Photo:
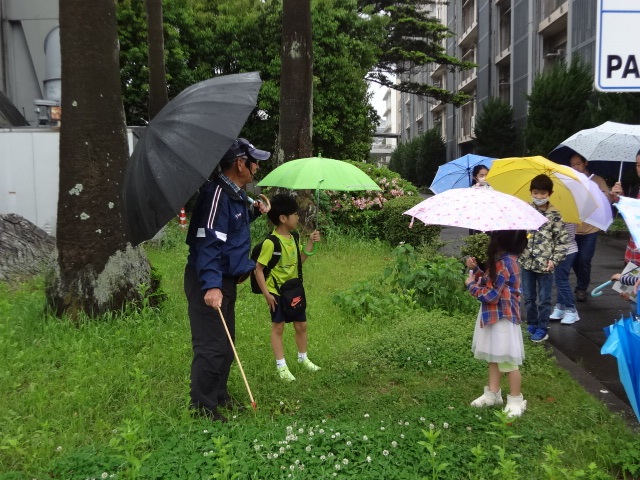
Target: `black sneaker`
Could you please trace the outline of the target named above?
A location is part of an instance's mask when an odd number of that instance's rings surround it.
[[[584,290],[576,290],[575,292],[576,300],[580,302],[586,302],[587,300],[587,292]]]

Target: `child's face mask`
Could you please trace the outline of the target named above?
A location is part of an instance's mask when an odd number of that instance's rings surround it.
[[[540,198],[539,198],[532,196],[532,200],[535,205],[538,206],[542,206],[548,202],[549,198],[550,197]]]

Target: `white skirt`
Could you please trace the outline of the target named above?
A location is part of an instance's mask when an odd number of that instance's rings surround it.
[[[521,365],[525,357],[522,333],[521,327],[508,320],[499,320],[495,323],[481,327],[481,308],[477,317],[472,344],[472,351],[476,359],[484,360],[488,362],[502,363],[507,362],[516,365]]]

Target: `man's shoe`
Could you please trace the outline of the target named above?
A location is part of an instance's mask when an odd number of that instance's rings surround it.
[[[536,331],[537,330],[537,326],[533,325],[529,325],[527,328],[527,331],[529,335],[533,335]]]
[[[580,320],[577,310],[572,312],[568,311],[566,312],[565,312],[564,316],[561,321],[561,324],[566,325],[570,325]]]
[[[549,317],[549,320],[554,321],[562,320],[565,314],[565,310],[561,309],[556,306],[553,311]]]
[[[287,382],[292,382],[296,380],[288,368],[289,367],[285,365],[285,366],[277,368],[277,372],[280,379]]]
[[[310,361],[309,358],[305,358],[305,360],[299,363],[308,370],[311,371],[317,371],[321,369],[321,368]]]
[[[580,302],[586,302],[587,300],[587,292],[584,290],[575,290],[575,292],[576,300]]]
[[[530,337],[533,342],[541,342],[547,340],[549,337],[547,331],[547,329],[539,328],[538,328]]]
[[[221,400],[218,405],[220,408],[224,408],[230,410],[242,411],[246,410],[247,407],[241,403],[237,401],[231,397],[227,397],[229,398],[225,398],[222,402]]]
[[[218,421],[222,423],[227,423],[228,419],[217,411],[217,409],[211,409],[203,407],[193,409],[193,416],[202,418],[206,418],[212,421]]]

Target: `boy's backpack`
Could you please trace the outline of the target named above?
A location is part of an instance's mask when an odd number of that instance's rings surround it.
[[[266,281],[270,274],[272,269],[277,265],[281,258],[282,252],[282,246],[277,236],[270,234],[265,239],[271,240],[274,246],[274,251],[270,260],[263,270],[264,276]],[[296,231],[292,231],[291,234],[294,239],[298,256],[298,277],[302,280],[302,267],[301,256],[299,246],[299,233]],[[262,293],[255,277],[255,272],[251,272],[250,279],[252,293],[258,294],[262,294]],[[251,259],[257,262],[261,251],[264,240],[253,247],[251,254]]]

